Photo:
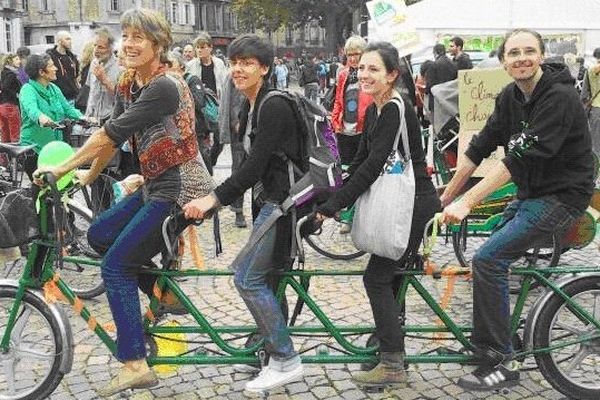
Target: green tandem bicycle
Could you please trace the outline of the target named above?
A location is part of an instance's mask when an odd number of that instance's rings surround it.
[[[0,400],[43,399],[52,393],[73,366],[74,340],[68,315],[59,303],[46,301],[48,291],[61,295],[85,321],[110,353],[115,353],[116,346],[113,337],[60,277],[55,266],[61,255],[59,250],[60,231],[53,228],[53,221],[60,217],[60,194],[55,187],[40,197],[40,235],[31,244],[26,263],[18,280],[0,279]],[[572,398],[583,399],[600,399],[600,267],[553,267],[549,270],[556,279],[551,280],[534,268],[518,268],[513,273],[523,276],[521,288],[514,304],[512,316],[512,334],[521,338],[516,357],[521,360],[534,359],[545,379],[558,391]],[[209,322],[207,315],[192,302],[178,283],[182,278],[226,276],[233,274],[229,271],[212,270],[172,269],[169,262],[162,267],[144,271],[158,276],[155,292],[144,318],[149,351],[148,361],[149,365],[195,365],[257,363],[266,356],[262,343],[236,345],[231,338],[248,336],[256,332],[255,325],[219,325]],[[281,273],[276,293],[281,298],[291,289],[317,319],[320,324],[295,326],[291,322],[289,329],[293,336],[326,337],[335,345],[300,350],[303,363],[373,363],[376,359],[377,347],[363,344],[374,331],[373,325],[347,325],[338,323],[325,313],[308,291],[309,281],[323,277],[360,276],[363,270],[306,270],[301,262],[294,269]],[[468,350],[473,350],[468,337],[473,327],[456,323],[424,286],[423,281],[432,278],[428,269],[416,267],[399,272],[402,277],[397,302],[404,304],[409,290],[414,291],[440,320],[441,324],[403,325],[406,335],[421,335],[426,338],[441,335]],[[153,316],[157,309],[159,295],[169,289],[189,311],[191,324],[170,326],[158,324]],[[425,352],[406,355],[407,363],[474,363],[474,356],[468,352]],[[160,355],[157,340],[182,334],[200,336],[205,339],[192,350],[173,355]],[[426,261],[432,249],[432,239],[425,239],[424,256]],[[528,297],[539,295],[527,313],[523,310]],[[534,282],[544,288],[542,292],[530,290]],[[457,269],[455,274],[468,274],[467,269]],[[438,233],[434,219],[432,232]]]

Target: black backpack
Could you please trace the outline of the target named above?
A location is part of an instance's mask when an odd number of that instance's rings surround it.
[[[204,85],[198,76],[189,73],[185,75],[185,80],[190,90],[194,100],[195,105],[196,123],[196,134],[199,141],[208,137],[209,133],[218,133],[218,117],[219,103],[215,93]]]
[[[290,188],[289,196],[282,203],[257,229],[253,231],[247,243],[238,255],[232,265],[236,265],[258,242],[280,217],[290,214],[292,218],[292,227],[296,232],[297,221],[298,211],[310,211],[316,204],[326,200],[331,193],[337,191],[342,185],[342,170],[335,135],[327,116],[327,111],[321,106],[296,93],[272,90],[263,97],[257,109],[257,126],[261,117],[261,106],[271,97],[282,97],[292,106],[298,126],[298,131],[302,138],[301,149],[302,159],[299,165],[295,163],[282,152],[275,153],[287,163]],[[292,234],[291,252],[290,257],[298,256],[300,262],[304,262],[304,255],[300,252],[296,242],[296,236]],[[318,226],[308,226],[299,232],[304,236],[315,231]]]

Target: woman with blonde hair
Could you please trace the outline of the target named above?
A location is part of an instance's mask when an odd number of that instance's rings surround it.
[[[89,40],[85,45],[82,51],[80,62],[80,73],[77,78],[80,86],[80,90],[78,95],[75,101],[75,106],[84,113],[86,112],[87,104],[89,93],[90,88],[86,85],[87,79],[89,72],[90,66],[93,59],[94,42]]]
[[[97,217],[88,232],[88,241],[94,249],[103,255],[102,274],[110,307],[117,330],[117,346],[115,357],[125,364],[109,385],[98,392],[102,396],[110,396],[126,389],[150,387],[157,384],[157,378],[146,362],[146,350],[138,290],[138,286],[150,296],[156,278],[141,273],[141,267],[164,248],[161,230],[162,222],[192,199],[209,194],[213,187],[212,179],[200,159],[194,127],[194,103],[186,83],[180,76],[169,73],[165,63],[172,40],[170,27],[163,15],[154,10],[141,8],[127,10],[121,17],[122,41],[126,71],[117,84],[117,99],[111,119],[91,136],[76,154],[60,166],[46,169],[58,177],[77,167],[92,162],[89,174],[81,178],[83,185],[93,180],[123,143],[128,141],[136,151],[144,181],[142,187]],[[176,303],[171,302],[162,312],[178,312]],[[182,220],[181,229],[186,225]]]

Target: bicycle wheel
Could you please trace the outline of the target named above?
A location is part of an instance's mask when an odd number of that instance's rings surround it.
[[[4,354],[0,352],[0,399],[5,400],[25,399],[30,400],[47,398],[57,387],[64,375],[60,370],[60,366],[65,354],[65,350],[60,331],[60,325],[46,303],[31,293],[26,292],[19,310],[16,322],[11,335],[8,352]],[[4,333],[17,289],[13,287],[0,287],[0,332]]]
[[[579,399],[600,399],[600,339],[595,339],[552,350],[547,353],[539,353],[534,356],[544,378],[557,390],[570,398]],[[574,314],[559,295],[553,294],[542,307],[534,328],[533,337],[533,343],[534,349],[544,348],[580,338],[585,335],[598,334],[599,330],[589,322],[583,321]],[[589,276],[573,281],[562,288],[566,294],[597,320],[600,319],[600,276]]]
[[[324,221],[322,227],[316,232],[310,235],[305,238],[306,242],[316,251],[320,254],[333,259],[342,260],[350,260],[361,256],[366,253],[357,249],[353,243],[349,232],[345,233],[339,230],[345,225],[331,218]]]
[[[92,221],[102,212],[110,207],[114,200],[112,185],[117,180],[105,174],[100,174],[98,178],[89,186],[80,187],[70,195],[71,200],[67,204],[68,212],[65,230],[67,232],[65,245],[68,255],[85,257],[98,260],[102,257],[92,249],[87,240],[87,232]],[[60,274],[78,296],[84,299],[90,299],[103,293],[105,289],[101,276],[101,272],[99,266],[85,265],[81,263],[65,262]]]
[[[87,232],[92,221],[92,215],[90,210],[75,202],[69,202],[67,206],[69,211],[65,230],[67,233],[65,247],[66,252],[69,256],[90,258],[97,261],[101,258],[89,245],[87,241]],[[62,278],[71,288],[75,294],[83,299],[90,299],[102,294],[105,290],[104,284],[101,275],[101,270],[99,266],[89,265],[82,263],[68,261],[64,261],[60,274]]]

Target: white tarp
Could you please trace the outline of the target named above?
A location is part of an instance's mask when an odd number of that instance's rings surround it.
[[[476,35],[501,35],[510,29],[519,28],[528,28],[536,30],[546,37],[566,33],[576,34],[581,40],[578,45],[578,52],[590,56],[594,48],[600,47],[600,0],[521,0],[424,0],[408,7],[408,17],[416,28],[424,46],[432,46],[439,38],[439,34]]]
[[[418,28],[451,29],[510,29],[520,27],[525,27],[533,29],[573,30],[600,29],[600,0],[526,0],[424,0],[408,7],[408,13],[411,18],[411,22]]]

